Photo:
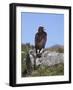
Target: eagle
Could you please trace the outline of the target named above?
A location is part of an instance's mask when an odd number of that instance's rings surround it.
[[[35,35],[35,44],[36,54],[39,58],[40,56],[41,58],[40,51],[45,48],[45,46],[47,39],[47,34],[44,30],[44,27],[40,26],[38,29],[38,31]],[[38,52],[39,49],[39,54]]]

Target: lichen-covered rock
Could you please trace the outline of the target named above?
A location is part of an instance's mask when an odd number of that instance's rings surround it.
[[[29,56],[32,64],[32,66],[36,64],[36,66],[41,65],[50,66],[61,63],[64,63],[64,53],[59,53],[46,50],[42,52],[44,53],[42,53],[40,58],[37,58],[36,55],[35,48],[34,50],[30,50],[29,52]]]

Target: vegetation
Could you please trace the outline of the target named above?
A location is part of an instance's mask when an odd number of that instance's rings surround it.
[[[21,58],[22,62],[21,60],[21,72],[22,70],[21,74],[22,72],[22,77],[33,76],[52,76],[56,75],[54,76],[59,75],[64,75],[64,64],[61,63],[53,66],[47,67],[49,66],[41,66],[43,65],[36,67],[36,70],[35,70],[31,68],[30,67],[29,73],[30,71],[31,75],[29,75],[27,69],[28,67],[26,65],[26,61],[29,50],[34,48],[34,46],[33,46],[28,43],[26,44],[22,44],[21,49],[22,49]],[[57,48],[50,48],[46,50],[55,51],[61,53],[65,52],[64,51],[64,48],[59,48],[61,47]],[[32,73],[31,71],[32,69]],[[28,64],[29,64],[29,63],[28,62]]]
[[[32,72],[30,76],[51,76],[64,75],[64,64],[60,63],[62,64],[58,64],[53,66],[47,67],[49,66],[40,66],[35,69],[37,70],[32,70]],[[24,78],[25,74],[24,72],[22,76],[23,76]],[[25,75],[28,76],[28,74]]]
[[[48,50],[53,51],[59,52],[60,53],[64,53],[64,46],[59,45],[55,45],[49,48],[48,49]]]
[[[60,75],[64,75],[64,65],[62,64],[58,64],[53,66],[47,67],[47,66],[36,68],[38,69],[32,72],[32,76],[49,76]]]
[[[64,48],[50,48],[47,50],[59,52],[60,53],[64,53]]]
[[[29,44],[31,43],[25,43],[27,44],[22,44],[21,49],[21,70],[22,76],[26,76],[27,72],[26,60],[28,53],[30,49],[34,48],[35,47]]]

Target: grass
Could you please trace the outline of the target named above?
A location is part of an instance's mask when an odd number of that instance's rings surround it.
[[[64,75],[64,64],[56,64],[58,65],[50,66],[51,67],[45,66],[41,66],[38,68],[36,69],[38,70],[32,71],[32,76],[52,76],[56,75],[54,76],[59,75]]]
[[[30,77],[31,76],[35,77],[36,76],[51,76],[64,75],[64,64],[61,63],[53,66],[47,67],[49,66],[39,66],[35,69],[37,70],[32,70],[32,71],[31,75],[29,75]],[[23,76],[24,78],[25,74],[24,72],[22,76]],[[28,75],[27,74],[26,75],[27,77]]]

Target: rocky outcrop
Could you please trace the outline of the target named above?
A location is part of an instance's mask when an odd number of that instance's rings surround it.
[[[35,50],[30,50],[29,52],[29,56],[32,64],[33,66],[35,62],[36,64],[36,66],[41,65],[50,66],[61,63],[64,63],[64,53],[58,53],[54,51],[54,52],[49,51],[47,50],[42,53],[40,58],[38,58],[37,59]]]
[[[31,49],[30,51],[29,49],[29,52],[23,60],[23,65],[27,67],[26,68],[24,71],[27,71],[27,74],[28,76],[31,75],[32,71],[36,69],[37,66],[43,67],[46,66],[52,66],[57,64],[64,63],[64,53],[59,53],[54,51],[44,50],[42,51],[41,56],[39,59],[36,55],[36,53],[35,49]]]

